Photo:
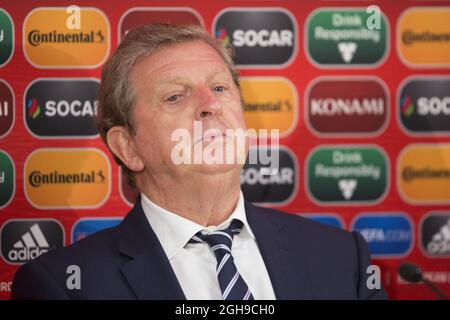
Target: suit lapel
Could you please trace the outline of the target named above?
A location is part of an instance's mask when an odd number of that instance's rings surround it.
[[[119,226],[119,251],[131,258],[120,270],[138,298],[148,300],[168,299],[185,300],[185,296],[167,257],[160,243],[147,220],[141,206],[141,200],[138,196],[134,207]],[[293,253],[291,244],[282,232],[284,225],[266,213],[265,210],[254,206],[248,202],[245,202],[246,213],[248,221],[256,238],[257,243],[270,277],[275,294],[277,299],[311,299],[312,296],[307,267],[304,255],[297,255]],[[303,246],[297,240],[296,245]]]
[[[285,226],[274,217],[267,214],[266,210],[257,207],[248,202],[245,202],[246,213],[248,221],[255,236],[256,240],[270,277],[275,294],[277,299],[283,300],[292,299],[312,299],[311,287],[306,263],[304,254],[294,254],[291,243],[286,238],[286,233],[282,233]],[[296,245],[303,246],[297,240]]]
[[[186,299],[168,259],[156,235],[153,231],[144,214],[141,204],[140,195],[137,199],[134,207],[121,224],[119,228],[119,250],[131,259],[123,265],[121,271],[138,298],[147,300],[170,299],[180,300],[181,299]]]

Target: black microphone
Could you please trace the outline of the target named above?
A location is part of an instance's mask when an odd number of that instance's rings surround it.
[[[413,283],[417,283],[422,282],[431,290],[442,300],[448,300],[448,298],[443,291],[438,288],[435,284],[423,277],[422,270],[417,265],[410,263],[404,263],[399,267],[398,272],[401,277],[408,282]]]

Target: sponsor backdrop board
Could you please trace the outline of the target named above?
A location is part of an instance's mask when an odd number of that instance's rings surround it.
[[[450,295],[450,1],[387,0],[383,1],[332,0],[208,1],[116,1],[113,6],[107,0],[49,1],[16,0],[0,2],[0,300],[9,298],[12,278],[18,266],[54,248],[71,244],[99,230],[117,225],[135,201],[136,192],[129,188],[92,123],[96,110],[101,67],[127,31],[145,22],[193,23],[203,26],[224,44],[233,46],[241,75],[245,117],[250,127],[258,130],[280,129],[280,149],[252,146],[251,156],[264,152],[280,156],[275,170],[266,163],[248,163],[241,173],[241,185],[247,199],[261,205],[280,209],[335,227],[360,232],[368,242],[375,263],[380,266],[385,287],[393,299],[433,299],[435,295],[422,285],[406,284],[397,274],[398,265],[406,261],[418,263],[428,277]],[[80,6],[80,26],[69,5]]]

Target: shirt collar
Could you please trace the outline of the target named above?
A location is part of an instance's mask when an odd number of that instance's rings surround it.
[[[241,190],[236,207],[228,219],[218,226],[213,226],[205,227],[179,215],[163,208],[159,206],[141,193],[141,204],[147,219],[160,242],[170,261],[187,243],[197,232],[204,230],[203,233],[207,233],[228,227],[233,219],[237,219],[241,221],[251,237],[255,238],[253,233],[247,221],[243,195]]]

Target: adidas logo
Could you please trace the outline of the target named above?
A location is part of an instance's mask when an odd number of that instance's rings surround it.
[[[450,254],[450,219],[449,219],[446,224],[443,225],[437,233],[433,235],[431,240],[427,245],[427,249],[428,253],[435,255],[446,255]]]
[[[345,63],[350,63],[352,60],[357,48],[357,44],[353,42],[342,42],[338,44],[338,49],[341,54],[341,56]]]
[[[354,179],[342,179],[338,181],[339,190],[340,189],[345,200],[350,200],[353,195],[355,189],[356,189],[358,181]]]
[[[50,247],[47,241],[38,224],[36,223],[30,227],[29,231],[22,235],[21,239],[14,244],[12,249],[8,253],[8,257],[11,261],[18,262],[26,262],[31,260],[48,251]]]

